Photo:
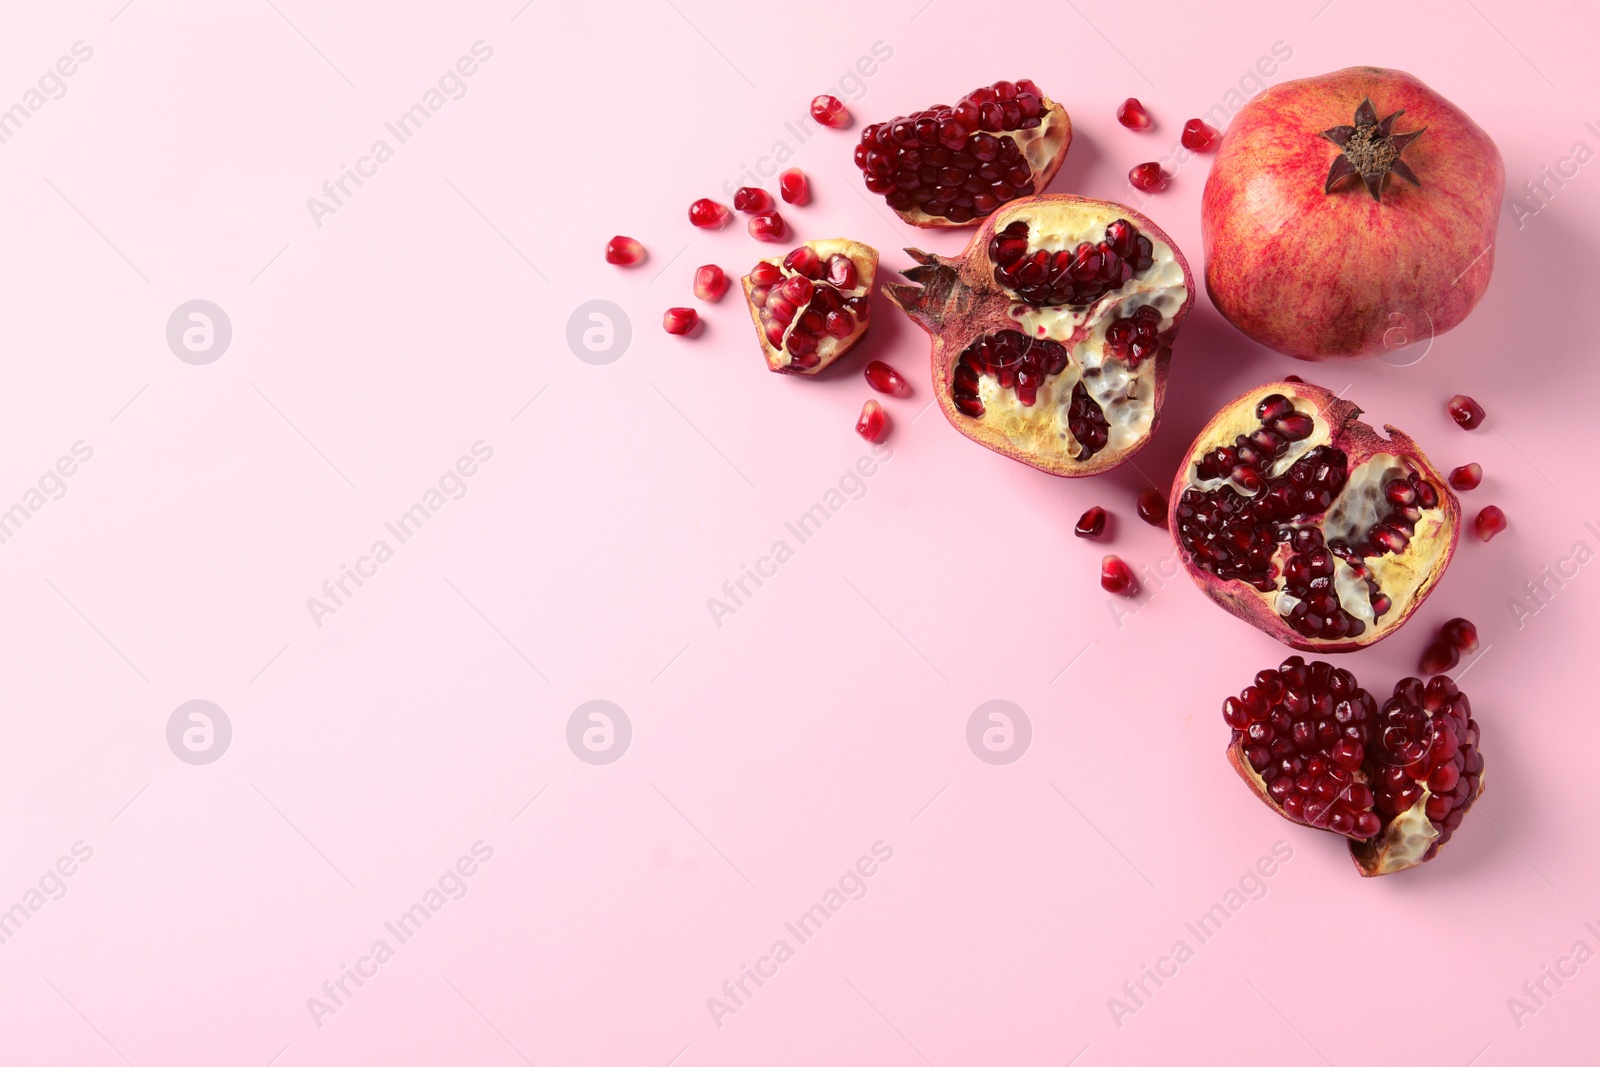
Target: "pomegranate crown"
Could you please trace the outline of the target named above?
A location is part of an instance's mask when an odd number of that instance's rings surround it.
[[[1369,97],[1359,105],[1354,116],[1354,125],[1332,127],[1320,135],[1340,147],[1340,154],[1332,161],[1323,192],[1329,193],[1348,177],[1359,176],[1374,200],[1380,202],[1385,178],[1392,172],[1419,188],[1420,180],[1401,157],[1402,151],[1424,133],[1426,128],[1397,134],[1392,132],[1393,123],[1406,112],[1402,108],[1380,120]]]

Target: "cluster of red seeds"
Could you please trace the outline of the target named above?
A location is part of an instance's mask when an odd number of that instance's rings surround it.
[[[1146,358],[1156,355],[1160,348],[1158,333],[1162,314],[1152,305],[1139,306],[1130,316],[1115,319],[1106,330],[1105,354],[1134,366]]]
[[[1012,291],[1019,300],[1035,306],[1086,305],[1117,289],[1153,265],[1153,243],[1125,219],[1117,219],[1107,227],[1103,240],[1097,243],[1082,242],[1074,250],[1029,249],[1027,222],[1018,219],[992,235],[988,248],[996,283]]]
[[[1459,826],[1463,816],[1478,795],[1484,761],[1478,749],[1479,727],[1470,715],[1470,702],[1448,677],[1438,675],[1425,684],[1418,678],[1406,678],[1396,685],[1393,696],[1383,706],[1373,724],[1373,767],[1369,777],[1375,794],[1375,809],[1385,824],[1413,807],[1422,797],[1424,786],[1429,794],[1424,813],[1440,834],[1421,859],[1431,859]]]
[[[845,294],[858,287],[859,275],[854,261],[842,253],[831,255],[825,264],[815,250],[802,244],[787,255],[781,265],[763,261],[751,271],[750,301],[758,308],[766,340],[774,348],[788,351],[795,369],[807,369],[821,362],[816,350],[822,337],[847,338],[868,315],[869,296]]]
[[[866,127],[854,155],[856,165],[864,173],[867,189],[884,196],[890,207],[900,212],[913,209],[960,224],[990,213],[1002,203],[1035,192],[1032,170],[1014,138],[1002,134],[1039,127],[1044,110],[1044,94],[1034,82],[1024,78],[1016,82],[1002,81],[968,94],[953,107],[942,105]]]

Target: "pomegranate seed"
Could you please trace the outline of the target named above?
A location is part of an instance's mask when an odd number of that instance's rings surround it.
[[[685,335],[691,332],[697,325],[699,320],[698,313],[692,308],[670,308],[664,313],[663,320],[664,329],[670,334],[677,335]]]
[[[1116,113],[1118,121],[1127,128],[1135,130],[1143,130],[1151,126],[1151,121],[1145,108],[1137,98],[1130,97],[1119,106]]]
[[[759,240],[770,242],[782,242],[787,236],[787,227],[781,216],[775,211],[754,215],[749,221],[748,228],[750,235]]]
[[[1075,535],[1081,537],[1098,537],[1105,529],[1107,518],[1107,514],[1104,508],[1099,506],[1093,506],[1084,512],[1074,528]]]
[[[1101,585],[1108,592],[1123,595],[1132,595],[1135,591],[1134,575],[1128,565],[1116,555],[1107,555],[1102,559]]]
[[[1297,375],[1291,374],[1286,376],[1283,380],[1287,382],[1299,383],[1304,384],[1304,379]]]
[[[1159,192],[1167,187],[1168,177],[1157,162],[1148,162],[1134,166],[1129,173],[1129,181],[1135,188],[1147,193]]]
[[[795,205],[806,205],[810,199],[809,184],[805,174],[797,168],[791,168],[781,173],[779,178],[780,192],[783,200],[787,203]]]
[[[694,284],[695,295],[703,301],[714,302],[721,298],[728,286],[728,280],[723,270],[717,265],[709,264],[700,267],[696,270]]]
[[[865,439],[875,443],[882,440],[887,434],[889,426],[888,416],[877,400],[869,399],[864,404],[856,426],[856,432]]]
[[[645,254],[643,246],[633,238],[619,235],[612,238],[607,244],[605,254],[606,261],[611,264],[623,266],[634,266],[643,261]]]
[[[1420,670],[1427,675],[1437,675],[1453,669],[1458,665],[1460,657],[1459,651],[1447,642],[1440,640],[1433,643],[1425,650],[1420,663]]]
[[[719,228],[726,222],[730,213],[727,207],[711,199],[703,198],[694,201],[689,208],[689,220],[695,227],[711,229]]]
[[[1184,146],[1194,152],[1203,152],[1208,150],[1215,142],[1220,133],[1216,129],[1197,117],[1187,121],[1184,125],[1180,140]]]
[[[1462,427],[1469,430],[1475,429],[1486,420],[1486,412],[1474,399],[1458,393],[1448,401],[1447,409],[1454,420]]]
[[[1475,489],[1481,484],[1482,476],[1482,469],[1480,464],[1474,462],[1453,469],[1448,476],[1451,487],[1459,491],[1469,491]]]
[[[878,392],[901,397],[909,396],[911,391],[909,385],[901,375],[885,362],[874,360],[865,367],[864,375],[869,385]]]
[[[1479,646],[1479,640],[1477,630],[1474,624],[1465,618],[1457,617],[1446,622],[1441,629],[1441,638],[1459,651],[1469,654],[1476,652]]]
[[[813,119],[820,124],[833,128],[840,129],[850,126],[851,115],[840,100],[833,95],[817,95],[811,102],[810,109]]]
[[[774,207],[774,202],[769,193],[758,187],[741,187],[736,192],[734,198],[734,206],[738,211],[749,214],[758,214],[770,211]]]
[[[1474,524],[1475,532],[1480,541],[1487,542],[1507,528],[1507,520],[1502,510],[1498,506],[1490,505],[1482,509],[1476,517]]]
[[[1138,494],[1136,502],[1137,512],[1142,519],[1153,526],[1160,527],[1165,525],[1168,507],[1165,495],[1153,488],[1146,488]]]

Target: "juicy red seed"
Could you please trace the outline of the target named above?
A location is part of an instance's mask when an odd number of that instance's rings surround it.
[[[756,215],[749,220],[748,229],[751,236],[759,240],[778,243],[787,237],[787,226],[779,213],[773,211]]]
[[[1116,114],[1118,121],[1127,128],[1135,130],[1144,130],[1151,125],[1150,117],[1141,102],[1136,98],[1129,97],[1118,108]]]
[[[1153,526],[1162,527],[1166,522],[1168,507],[1166,496],[1154,488],[1145,488],[1138,494],[1136,502],[1137,512],[1142,519]]]
[[[1167,187],[1168,177],[1158,162],[1147,162],[1135,166],[1128,173],[1129,182],[1138,190],[1148,193],[1159,192]]]
[[[825,94],[816,96],[811,102],[810,111],[813,119],[820,124],[834,128],[846,128],[850,123],[852,117],[844,105],[837,97]]]
[[[886,436],[889,425],[888,416],[877,400],[869,399],[864,404],[856,426],[857,433],[868,441],[876,443]]]
[[[1099,506],[1093,506],[1084,512],[1078,521],[1073,532],[1080,537],[1098,537],[1105,529],[1107,518],[1107,514],[1104,508]]]
[[[752,214],[764,213],[770,211],[775,204],[769,193],[758,187],[740,187],[734,195],[734,207],[740,212]]]
[[[1482,469],[1480,464],[1473,462],[1454,468],[1449,475],[1449,482],[1451,487],[1459,491],[1469,491],[1475,489],[1481,484],[1482,476]]]
[[[796,205],[803,205],[809,202],[810,196],[808,180],[803,172],[797,168],[791,168],[781,173],[779,180],[781,197],[785,202]]]
[[[1441,674],[1456,667],[1460,657],[1459,651],[1452,645],[1440,639],[1429,645],[1420,660],[1420,668],[1423,673],[1429,675]]]
[[[1115,555],[1107,555],[1102,559],[1101,584],[1106,591],[1116,594],[1131,595],[1135,590],[1135,582],[1133,573],[1126,563]]]
[[[670,334],[683,335],[690,333],[699,322],[698,312],[691,308],[670,308],[664,313],[663,320],[664,329]]]
[[[1507,520],[1502,510],[1498,506],[1490,505],[1482,509],[1475,518],[1474,525],[1475,532],[1480,541],[1487,542],[1507,528]]]
[[[1475,429],[1486,420],[1485,410],[1473,399],[1460,393],[1451,397],[1447,404],[1447,409],[1453,419],[1464,429]]]
[[[854,262],[850,257],[839,252],[829,257],[826,267],[826,279],[832,285],[842,290],[854,290],[858,284],[858,272]]]
[[[611,264],[625,266],[634,266],[643,261],[645,254],[643,247],[636,239],[624,236],[614,236],[607,244],[605,252],[606,261]]]
[[[725,223],[730,213],[727,207],[711,199],[703,198],[694,201],[689,208],[689,220],[695,226],[701,228],[719,228]]]
[[[1299,383],[1304,384],[1304,379],[1297,375],[1291,374],[1286,376],[1283,380],[1287,382]]]
[[[719,300],[727,288],[728,280],[723,270],[718,265],[708,264],[698,268],[695,273],[694,286],[695,295],[702,300],[712,302]]]
[[[808,245],[801,245],[789,253],[782,262],[786,269],[810,279],[815,279],[820,276],[822,267],[821,260],[817,252]]]
[[[783,277],[781,269],[775,264],[764,261],[757,264],[752,270],[749,277],[755,285],[770,286],[776,283]]]
[[[1458,617],[1447,621],[1441,628],[1441,639],[1460,651],[1469,654],[1476,652],[1479,646],[1479,641],[1476,625],[1464,618]]]
[[[1217,130],[1200,119],[1196,118],[1187,121],[1184,125],[1180,140],[1184,146],[1192,151],[1203,152],[1209,149],[1215,142],[1219,134]]]
[[[910,395],[911,390],[905,379],[887,363],[875,359],[866,366],[864,375],[869,385],[875,390],[881,393],[901,397]]]

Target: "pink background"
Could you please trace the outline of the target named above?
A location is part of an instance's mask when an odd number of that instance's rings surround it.
[[[1507,1005],[1598,921],[1592,664],[1600,565],[1589,564],[1519,626],[1510,601],[1581,540],[1600,548],[1591,337],[1600,163],[1583,166],[1534,216],[1503,216],[1494,285],[1462,329],[1384,361],[1311,369],[1250,344],[1200,299],[1177,349],[1164,425],[1134,466],[1088,482],[1058,481],[966,443],[928,404],[924,338],[886,305],[848,372],[801,382],[766,373],[738,299],[707,308],[700,336],[672,339],[656,325],[704,261],[740,274],[763,252],[739,227],[693,231],[683,212],[784,142],[813,180],[815,203],[786,212],[801,238],[852,235],[905,266],[904,244],[954,252],[965,235],[912,233],[863,196],[849,158],[856,135],[802,124],[809,97],[833,88],[870,122],[1006,77],[1032,76],[1069,107],[1079,134],[1054,188],[1125,200],[1130,165],[1169,153],[1183,120],[1216,104],[1281,40],[1293,51],[1269,82],[1366,62],[1411,70],[1472,114],[1501,145],[1512,195],[1597,135],[1596,14],[1587,4],[1278,2],[1042,5],[1026,19],[954,0],[807,6],[678,0],[609,7],[500,0],[384,8],[283,1],[100,0],[9,7],[0,36],[0,107],[18,100],[80,39],[94,53],[1,149],[1,508],[11,506],[80,439],[94,454],[0,551],[6,646],[0,765],[0,909],[20,901],[79,840],[93,855],[0,948],[0,1062],[22,1064],[866,1064],[1357,1063],[1552,1063],[1593,1056],[1600,964],[1591,963],[1520,1021]],[[1475,618],[1486,648],[1458,669],[1484,731],[1490,791],[1437,863],[1401,876],[1363,882],[1337,839],[1289,826],[1251,798],[1225,763],[1220,701],[1286,650],[1210,605],[1186,578],[1150,579],[1138,612],[1116,620],[1095,576],[1104,546],[1070,536],[1077,515],[1097,502],[1115,513],[1112,549],[1139,567],[1169,566],[1170,541],[1131,513],[1144,474],[1164,485],[1204,419],[1251,384],[1299,370],[1414,434],[1442,467],[1479,460],[1487,477],[1465,505],[1500,504],[1512,526],[1490,546],[1470,541],[1411,627],[1343,663],[1385,692],[1446,617]],[[892,458],[720,628],[705,606],[869,450],[852,432],[870,357],[894,362],[918,393],[890,402]],[[306,605],[479,440],[494,451],[466,486],[320,627]],[[319,227],[305,206],[480,39],[493,51],[465,87]],[[308,1005],[480,841],[494,854],[320,1026]],[[591,699],[614,700],[632,723],[631,747],[609,766],[582,763],[565,742],[568,716]],[[972,709],[999,698],[1025,709],[1032,746],[1009,767],[981,763],[964,740]],[[232,346],[205,367],[175,359],[163,331],[175,307],[213,300],[232,320]],[[193,767],[167,747],[168,716],[195,698],[224,708],[234,735],[221,760]],[[567,346],[567,318],[591,299],[620,305],[634,333],[620,360],[591,366]],[[894,853],[813,939],[801,945],[785,929],[879,841]],[[1200,159],[1146,206],[1199,270]],[[1205,945],[1186,930],[1281,841],[1294,852]],[[718,1026],[706,1002],[783,937],[795,955]],[[1107,1005],[1182,938],[1195,955],[1120,1021]],[[1493,425],[1466,435],[1443,412],[1458,388],[1484,402]],[[608,268],[600,247],[620,231],[651,250],[641,269]],[[1134,135],[1112,119],[1127,94],[1143,98],[1158,125]],[[893,54],[859,82],[841,81],[880,40]]]

